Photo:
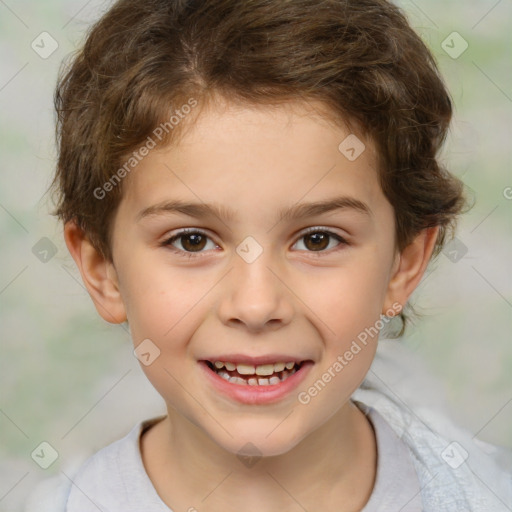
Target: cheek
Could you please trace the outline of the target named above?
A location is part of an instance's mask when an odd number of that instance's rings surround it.
[[[381,267],[371,258],[366,261],[360,259],[357,265],[329,275],[322,281],[318,281],[308,303],[321,320],[315,324],[321,329],[325,345],[324,352],[318,368],[317,379],[308,387],[301,390],[302,394],[298,397],[301,406],[312,407],[315,412],[311,416],[319,424],[332,415],[348,400],[364,379],[373,361],[377,345],[379,323],[386,281]]]
[[[373,324],[378,320],[381,313],[387,286],[387,282],[385,268],[374,258],[367,258],[363,255],[352,264],[331,273],[321,280],[316,280],[315,291],[309,293],[308,302],[319,315],[331,332],[335,332],[338,339],[343,340],[356,336],[360,331]]]
[[[153,386],[166,401],[174,407],[183,410],[186,417],[187,404],[182,385],[195,362],[189,352],[189,341],[193,338],[197,325],[197,316],[206,315],[205,302],[200,300],[212,285],[202,281],[199,286],[188,280],[184,280],[182,276],[179,282],[169,270],[165,278],[162,277],[155,266],[155,273],[147,272],[138,275],[138,278],[133,280],[128,311],[128,316],[133,343],[135,347],[149,339],[153,345],[150,345],[157,355],[151,363],[146,366],[141,359],[141,368]]]
[[[190,311],[194,309],[211,286],[208,279],[188,279],[185,272],[179,269],[173,268],[160,261],[150,261],[148,257],[140,258],[135,254],[121,267],[122,283],[121,291],[126,309],[134,343],[138,343],[145,338],[160,340],[164,343],[173,336],[179,323],[180,327]]]

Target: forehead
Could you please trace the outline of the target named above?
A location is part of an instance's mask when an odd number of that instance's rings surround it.
[[[176,143],[152,150],[128,177],[122,202],[129,202],[132,206],[131,210],[140,210],[170,199],[193,199],[197,202],[231,203],[228,216],[256,201],[267,209],[279,205],[296,203],[303,197],[313,201],[342,194],[365,203],[372,203],[381,196],[373,142],[351,133],[350,128],[340,122],[336,124],[324,115],[325,106],[315,102],[290,102],[274,106],[251,106],[224,102],[211,103],[191,120],[184,119],[186,125]]]

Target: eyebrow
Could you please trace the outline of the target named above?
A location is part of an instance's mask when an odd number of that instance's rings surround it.
[[[148,207],[142,210],[137,216],[137,222],[148,217],[175,213],[182,214],[199,219],[202,219],[214,216],[226,222],[233,221],[236,217],[236,212],[222,205],[202,203],[196,203],[186,202],[179,200],[171,200],[162,202]],[[296,204],[289,208],[282,209],[278,212],[277,221],[300,219],[340,210],[354,210],[365,215],[372,216],[372,212],[367,204],[357,199],[349,197],[337,197],[326,201]]]

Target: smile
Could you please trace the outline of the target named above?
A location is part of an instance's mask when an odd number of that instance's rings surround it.
[[[296,361],[285,361],[273,363],[266,361],[262,364],[237,363],[217,360],[213,361],[200,359],[199,364],[212,388],[219,393],[231,399],[241,403],[253,405],[274,403],[291,394],[306,377],[314,363],[310,360]]]
[[[290,362],[286,363],[282,362],[272,364],[254,365],[217,361],[214,363],[207,361],[207,365],[221,377],[229,382],[236,384],[254,386],[264,386],[275,385],[285,381],[286,379],[300,369],[301,363]]]

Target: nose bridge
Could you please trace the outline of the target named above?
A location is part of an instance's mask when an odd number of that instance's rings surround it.
[[[233,259],[233,270],[230,274],[228,284],[221,298],[219,313],[224,323],[241,323],[251,330],[262,330],[271,326],[277,327],[279,325],[289,323],[293,313],[293,307],[290,301],[290,295],[279,276],[279,266],[269,250],[258,249],[259,254],[255,253],[255,248],[249,239],[248,245],[240,244]]]

